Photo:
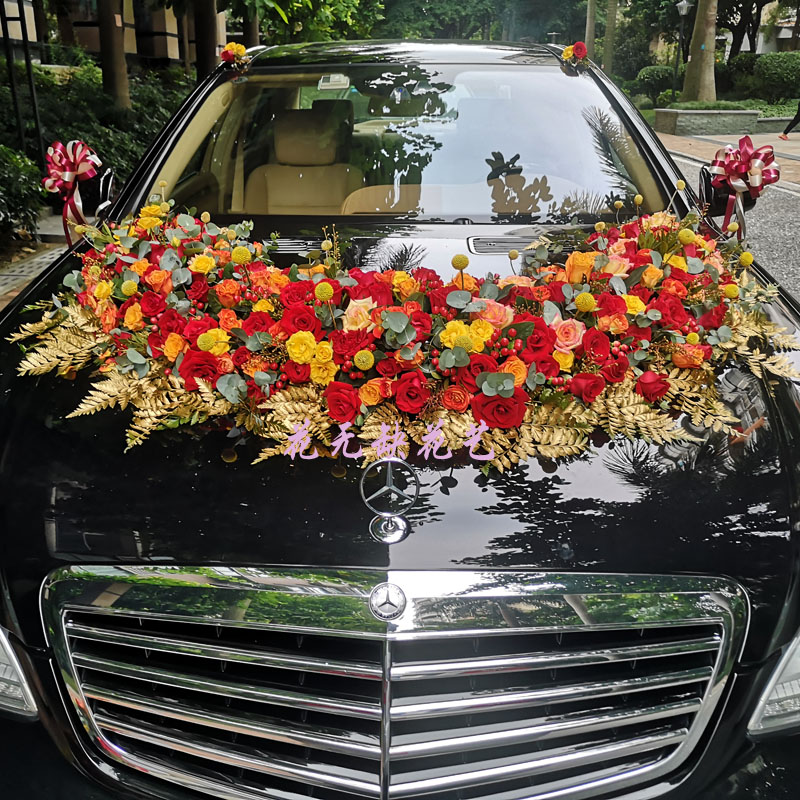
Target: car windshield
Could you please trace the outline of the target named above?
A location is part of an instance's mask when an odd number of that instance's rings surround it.
[[[644,196],[644,211],[662,208],[665,199],[638,147],[605,95],[588,75],[566,75],[550,60],[547,65],[363,65],[251,71],[217,86],[190,121],[164,162],[151,191],[163,180],[179,204],[222,215],[278,215],[332,217],[367,216],[446,223],[528,222],[566,223],[585,218],[612,217],[616,200],[631,208],[635,194]]]

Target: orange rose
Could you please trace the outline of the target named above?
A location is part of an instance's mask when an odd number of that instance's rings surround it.
[[[145,281],[153,290],[166,295],[170,293],[173,287],[171,274],[169,271],[156,269],[143,277]]]
[[[392,287],[395,274],[395,270],[387,270],[387,271],[375,273],[375,280],[386,283]]]
[[[230,331],[233,328],[240,327],[240,321],[235,312],[229,308],[225,308],[220,311],[218,317],[219,327],[226,331]]]
[[[652,289],[663,276],[663,271],[653,265],[649,265],[643,272],[641,278],[641,283],[648,288]]]
[[[672,353],[672,360],[675,365],[680,368],[697,368],[701,366],[704,360],[704,355],[703,348],[697,345],[682,344],[678,346],[678,349]]]
[[[406,359],[401,356],[401,350],[395,351],[395,359],[401,366],[401,367],[409,369],[420,365],[423,361],[425,357],[420,347],[411,359]]]
[[[419,291],[419,284],[413,277],[400,282],[396,287],[395,287],[400,298],[404,300]]]
[[[146,259],[142,259],[134,262],[128,268],[135,272],[140,276],[142,276],[150,266],[150,262]]]
[[[114,302],[110,300],[100,302],[95,311],[100,320],[103,331],[107,334],[117,326],[117,317],[118,309]]]
[[[572,284],[586,282],[594,267],[595,260],[599,254],[596,252],[587,252],[573,251],[568,257],[565,263],[566,280]]]
[[[229,263],[231,259],[230,251],[226,249],[213,249],[210,254],[214,256],[218,266],[223,267]],[[220,248],[221,245],[218,243],[216,248]]]
[[[268,361],[260,355],[252,355],[241,367],[242,371],[251,377],[253,377],[257,371],[268,371]]]
[[[178,356],[186,348],[186,342],[180,334],[174,332],[170,332],[165,341],[162,349],[163,353],[169,360],[174,362]]]
[[[460,290],[462,289],[466,291],[473,292],[477,291],[479,287],[475,278],[465,272],[460,272],[455,275],[449,284]],[[462,283],[462,276],[463,278],[463,286]]]
[[[459,384],[450,384],[444,391],[441,397],[442,405],[445,409],[461,413],[464,413],[469,407],[471,396],[467,389]]]
[[[479,319],[489,323],[494,328],[498,330],[508,326],[513,322],[514,314],[513,308],[504,305],[488,298],[480,298],[485,307],[480,311],[472,313],[472,319]]]
[[[361,400],[366,406],[373,406],[379,404],[386,396],[383,384],[391,383],[384,378],[375,378],[368,381],[358,389],[358,393]]]
[[[528,374],[528,368],[522,360],[516,356],[512,355],[500,366],[500,372],[513,374],[515,387],[519,387],[524,385]]]
[[[233,372],[235,368],[231,357],[226,353],[217,357],[217,367],[222,374],[229,374]]]
[[[688,292],[686,286],[678,280],[672,278],[668,278],[663,281],[661,288],[664,291],[676,296],[681,299],[685,298]]]
[[[137,331],[144,328],[143,316],[141,307],[139,303],[134,303],[126,309],[124,317],[124,324],[130,331]]]
[[[268,287],[267,285],[268,291],[272,294],[280,294],[280,290],[290,282],[290,278],[276,269],[270,269],[269,272]]]
[[[629,328],[629,323],[625,315],[621,313],[612,314],[614,315],[599,317],[597,327],[599,331],[611,333],[617,335],[624,333]]]
[[[403,305],[403,312],[409,316],[418,311],[421,311],[422,309],[421,305],[415,301],[406,301]]]
[[[234,279],[226,279],[214,287],[215,291],[220,302],[224,307],[230,309],[239,302],[241,293],[241,287]]]

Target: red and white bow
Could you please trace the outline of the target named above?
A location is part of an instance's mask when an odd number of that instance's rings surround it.
[[[54,142],[48,149],[46,157],[47,175],[42,182],[47,191],[60,194],[64,201],[64,206],[62,214],[65,235],[69,244],[73,244],[69,223],[86,224],[79,188],[80,182],[93,178],[101,166],[101,161],[93,150],[82,141],[72,140],[65,145],[60,142]]]

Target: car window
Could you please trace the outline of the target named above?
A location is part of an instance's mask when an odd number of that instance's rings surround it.
[[[377,215],[435,222],[568,222],[585,217],[614,217],[616,200],[632,210],[635,194],[644,196],[644,210],[658,210],[665,200],[638,146],[603,93],[589,76],[568,76],[555,66],[388,65],[380,64],[293,72],[260,70],[224,84],[215,91],[188,124],[177,146],[167,157],[159,174],[179,203],[219,214],[349,216]]]

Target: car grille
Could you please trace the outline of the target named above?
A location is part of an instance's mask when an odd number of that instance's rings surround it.
[[[227,585],[188,591],[206,606],[206,614],[187,615],[188,604],[173,587],[163,585],[163,608],[154,612],[154,585],[146,585],[147,604],[139,609],[142,592],[136,581],[101,590],[102,608],[68,603],[59,612],[58,642],[74,686],[71,695],[87,729],[104,750],[128,765],[219,798],[414,798],[510,800],[547,796],[592,796],[604,786],[642,781],[687,759],[719,699],[745,612],[742,597],[727,588],[727,612],[720,607],[718,594],[673,594],[667,620],[652,621],[652,594],[643,605],[647,623],[632,618],[626,602],[622,621],[615,603],[587,594],[475,599],[483,614],[458,599],[416,598],[411,627],[367,620],[366,615],[342,612],[363,606],[367,593],[345,582],[345,593],[315,594],[290,586],[238,590]],[[325,605],[343,603],[332,623],[325,621]],[[684,602],[683,617],[676,614],[674,597]],[[395,572],[388,578],[403,588],[404,579]],[[293,606],[282,623],[281,603]],[[251,621],[248,613],[256,602],[262,607]],[[259,622],[268,607],[271,621]],[[561,615],[567,624],[551,624]],[[550,624],[530,625],[535,618]]]

